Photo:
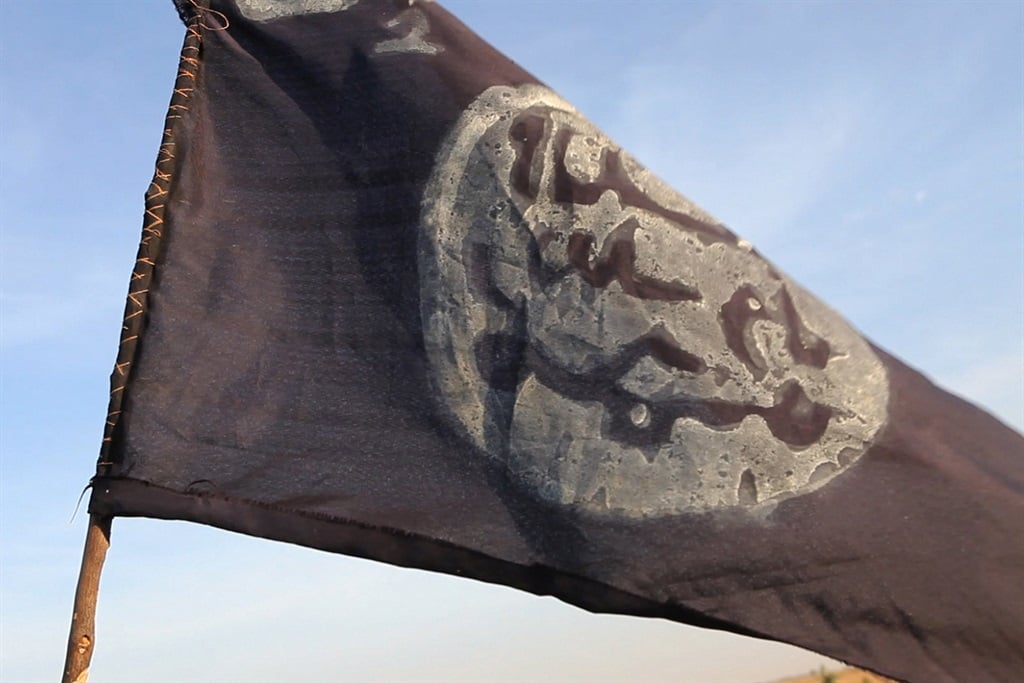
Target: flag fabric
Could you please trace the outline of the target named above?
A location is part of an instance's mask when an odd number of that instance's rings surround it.
[[[131,285],[106,434],[89,507],[94,514],[189,520],[266,538],[493,582],[559,598],[589,610],[659,617],[792,643],[907,681],[1010,681],[1024,668],[1024,438],[986,413],[943,391],[872,344],[703,210],[661,182],[565,101],[433,3],[374,0],[191,0],[177,5],[188,26]]]

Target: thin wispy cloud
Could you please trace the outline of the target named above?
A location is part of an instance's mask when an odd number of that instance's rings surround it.
[[[1024,212],[1023,208],[1024,14],[1014,3],[718,3],[524,2],[514,5],[450,0],[448,8],[561,93],[660,176],[731,226],[881,344],[944,385],[1024,429]],[[183,33],[170,0],[118,3],[117,25],[93,3],[68,3],[43,17],[42,3],[2,3],[4,45],[0,185],[4,238],[0,282],[5,385],[2,476],[3,636],[0,677],[6,682],[52,680],[63,651],[84,522],[67,525],[77,495],[92,473],[106,409],[106,392],[142,218],[142,196],[151,175]],[[402,570],[185,525],[118,520],[101,594],[99,643],[92,675],[96,680],[135,683],[141,670],[153,681],[302,680],[332,680],[340,667],[356,680],[599,680],[607,678],[750,682],[815,668],[823,659],[786,646],[662,623],[597,617],[549,600],[462,580]]]

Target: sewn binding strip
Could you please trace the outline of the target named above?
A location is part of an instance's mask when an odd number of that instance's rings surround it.
[[[187,17],[185,38],[181,52],[176,80],[169,105],[153,178],[146,192],[143,230],[135,264],[130,280],[118,352],[111,378],[110,398],[103,439],[97,466],[97,476],[108,476],[118,456],[111,450],[120,423],[125,393],[145,326],[148,296],[159,254],[164,230],[165,206],[177,164],[175,151],[177,126],[188,110],[196,84],[200,61],[203,25],[202,20],[203,8],[196,5]]]

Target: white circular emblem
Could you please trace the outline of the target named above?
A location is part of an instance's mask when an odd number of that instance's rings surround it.
[[[490,87],[464,113],[443,146],[426,190],[419,258],[424,339],[437,396],[453,426],[483,452],[504,462],[512,477],[541,498],[597,513],[644,517],[759,504],[817,489],[862,456],[885,421],[888,396],[888,376],[874,352],[850,326],[708,215],[653,176],[554,93],[540,86]]]
[[[254,21],[268,21],[284,17],[320,13],[328,13],[344,11],[357,4],[360,0],[236,0],[237,7],[245,17]]]

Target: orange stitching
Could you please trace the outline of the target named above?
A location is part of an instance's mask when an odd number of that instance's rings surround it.
[[[221,31],[226,30],[230,25],[228,18],[221,12],[200,6],[195,0],[190,0],[191,4],[197,9],[199,14],[208,13],[217,17],[224,23],[218,26],[209,26],[202,22],[199,22],[199,25],[208,30]]]
[[[168,194],[174,170],[176,142],[174,135],[175,121],[188,111],[188,102],[195,90],[202,35],[200,29],[223,30],[227,28],[227,18],[218,12],[200,7],[192,0],[198,11],[190,20],[179,59],[178,71],[154,170],[154,176],[147,190],[142,235],[138,254],[131,278],[115,371],[112,376],[109,408],[97,467],[99,476],[110,474],[108,468],[117,465],[116,458],[109,458],[109,451],[122,411],[123,397],[138,348],[138,341],[142,330],[140,321],[145,314],[149,291],[148,284],[156,266],[153,240],[161,238],[166,203],[155,203],[158,199]],[[207,26],[202,20],[203,15],[223,18],[225,25],[221,27]]]
[[[150,290],[145,289],[137,292],[129,293],[128,298],[133,301],[136,305],[142,308],[143,304],[134,297],[137,295],[145,294]]]

